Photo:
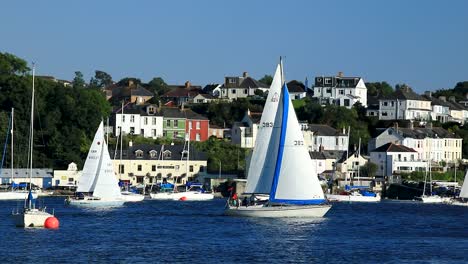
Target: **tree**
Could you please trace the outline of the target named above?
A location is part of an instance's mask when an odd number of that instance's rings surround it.
[[[376,96],[381,95],[385,96],[390,95],[394,91],[391,85],[384,81],[385,82],[379,82],[365,83],[365,84],[367,88],[367,92],[369,96]]]
[[[0,75],[15,75],[13,74],[23,75],[30,71],[30,68],[27,67],[27,62],[24,60],[19,58],[14,55],[7,53],[1,53],[0,51]]]
[[[154,77],[148,84],[148,90],[154,93],[158,97],[162,95],[168,91],[168,86],[165,82],[161,77]]]
[[[271,75],[263,75],[265,76],[258,81],[262,83],[263,83],[269,86],[272,84],[273,78]]]
[[[112,78],[109,74],[103,71],[97,70],[96,69],[94,78],[91,78],[90,82],[90,86],[92,87],[101,88],[105,87],[113,83]]]
[[[378,167],[378,165],[369,161],[370,162],[368,162],[362,166],[359,167],[360,175],[363,177],[371,177],[371,178],[375,177]]]
[[[84,88],[86,84],[84,80],[83,75],[81,71],[75,71],[75,76],[72,82],[74,88]]]

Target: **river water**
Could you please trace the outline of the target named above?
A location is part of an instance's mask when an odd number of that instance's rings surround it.
[[[221,199],[205,202],[145,201],[126,205],[120,208],[104,210],[89,210],[65,206],[61,197],[51,197],[43,199],[48,208],[54,208],[61,225],[57,230],[15,228],[10,218],[11,211],[20,202],[0,201],[0,263],[468,263],[468,207],[400,202],[385,202],[371,204],[357,203],[335,203],[324,219],[263,219],[241,218],[223,216],[225,200]]]

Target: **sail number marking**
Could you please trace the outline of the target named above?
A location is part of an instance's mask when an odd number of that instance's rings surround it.
[[[300,140],[294,140],[294,145],[296,146],[300,146],[304,145],[304,141]]]
[[[263,122],[262,125],[262,127],[273,127],[273,122]]]

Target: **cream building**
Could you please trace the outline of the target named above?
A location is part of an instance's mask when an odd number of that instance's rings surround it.
[[[79,171],[76,163],[72,162],[68,166],[67,170],[54,170],[52,183],[54,187],[76,187],[79,179],[81,177],[82,171]]]
[[[164,179],[171,183],[184,184],[190,181],[196,181],[198,176],[202,176],[206,174],[207,162],[207,157],[205,153],[197,151],[192,146],[189,153],[185,150],[183,145],[137,145],[131,146],[127,149],[122,151],[122,160],[118,152],[115,160],[113,160],[114,168],[117,178],[123,181],[131,183],[133,185],[146,184],[150,184],[162,181]]]

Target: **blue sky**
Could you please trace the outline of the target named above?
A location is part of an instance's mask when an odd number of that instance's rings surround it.
[[[391,84],[406,83],[419,92],[453,87],[457,81],[468,80],[468,1],[306,1],[259,1],[246,0],[230,1],[209,0],[133,1],[2,1],[0,21],[0,51],[12,53],[29,61],[35,61],[38,66],[38,74],[55,76],[61,79],[72,79],[75,71],[82,71],[88,81],[96,69],[107,71],[116,80],[129,76],[140,78],[145,82],[159,75],[169,84],[181,84],[188,80],[197,85],[222,82],[224,77],[241,75],[244,70],[258,80],[265,74],[273,74],[279,56],[285,56],[285,73],[288,80],[296,79],[301,81],[321,75],[334,75],[341,70],[347,76],[361,76],[367,81],[387,81]]]

